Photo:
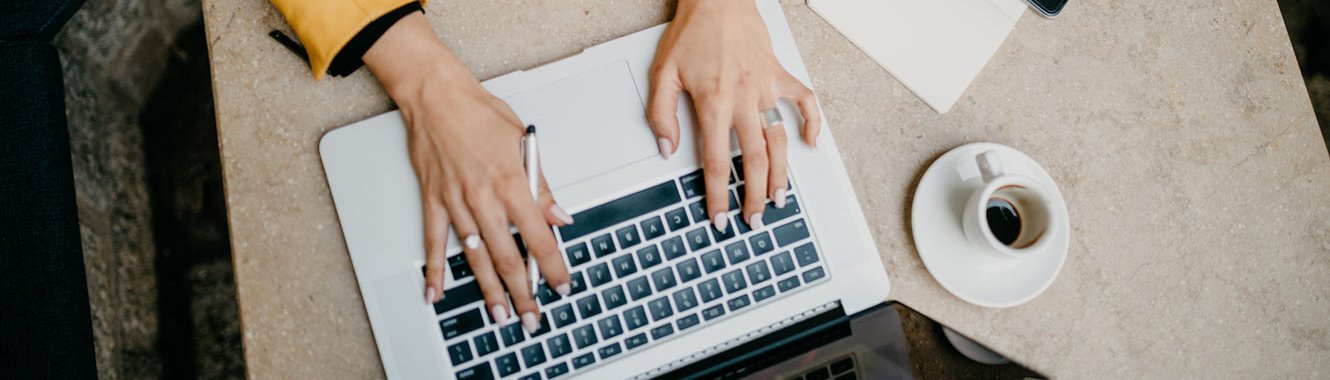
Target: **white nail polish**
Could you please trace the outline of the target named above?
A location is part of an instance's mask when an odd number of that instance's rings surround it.
[[[553,215],[560,221],[564,223],[565,225],[574,223],[574,219],[568,212],[563,209],[556,203],[551,205],[550,210]]]
[[[496,305],[491,308],[491,316],[495,323],[501,323],[508,320],[509,318],[505,307],[501,305]]]
[[[752,229],[761,229],[764,225],[762,219],[763,213],[759,212],[754,214],[749,218],[748,223]]]
[[[775,199],[774,201],[776,208],[781,209],[785,208],[787,191],[785,188],[781,188],[775,191]]]
[[[528,333],[534,333],[539,327],[536,315],[530,312],[526,312],[521,317],[522,323]]]
[[[658,146],[660,154],[663,159],[669,159],[672,153],[672,148],[673,146],[669,139],[663,138],[658,138]]]
[[[474,250],[480,248],[481,239],[478,235],[473,234],[467,236],[464,240],[464,244],[467,249]]]
[[[728,219],[723,212],[714,214],[712,220],[713,224],[718,231],[724,232],[728,230]]]
[[[427,289],[425,295],[425,299],[426,303],[432,303],[434,302],[435,294],[435,289],[432,287],[427,287]]]
[[[569,283],[565,283],[556,287],[555,290],[560,296],[565,297],[569,295],[571,289]]]

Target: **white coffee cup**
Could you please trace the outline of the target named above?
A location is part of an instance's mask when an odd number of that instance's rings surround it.
[[[974,192],[963,211],[962,219],[965,233],[969,241],[976,246],[1004,257],[1019,258],[1026,257],[1046,246],[1058,225],[1048,190],[1028,176],[1004,173],[998,151],[990,150],[976,156],[976,160],[984,185]]]

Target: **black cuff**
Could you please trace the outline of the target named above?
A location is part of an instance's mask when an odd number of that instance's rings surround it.
[[[328,71],[329,75],[342,77],[351,74],[363,65],[362,57],[373,44],[393,25],[402,18],[414,12],[423,12],[421,5],[414,1],[388,13],[372,22],[363,29],[343,47],[330,64]]]

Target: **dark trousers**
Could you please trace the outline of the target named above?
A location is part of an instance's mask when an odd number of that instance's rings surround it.
[[[0,377],[18,379],[79,379],[96,377],[95,357],[73,182],[60,60],[51,40],[82,1],[0,0]]]

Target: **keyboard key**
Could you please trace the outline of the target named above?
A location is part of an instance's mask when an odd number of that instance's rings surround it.
[[[821,368],[817,368],[805,374],[805,380],[824,380],[828,379],[830,375],[828,370],[825,366]]]
[[[558,228],[562,241],[571,241],[628,220],[635,219],[645,214],[679,203],[681,199],[674,181],[670,180],[640,191],[572,215],[576,223],[564,226]]]
[[[557,293],[550,288],[548,284],[542,281],[538,287],[536,298],[542,306],[556,301],[562,298]]]
[[[787,195],[785,208],[776,208],[773,202],[767,203],[763,213],[763,223],[767,225],[772,225],[797,214],[801,213],[800,205],[793,195]]]
[[[473,358],[470,346],[466,341],[462,341],[462,342],[448,346],[447,350],[449,354],[451,362],[454,366],[459,366]]]
[[[439,322],[445,340],[451,339],[478,329],[485,324],[479,309],[473,309],[471,310]]]
[[[743,213],[738,213],[733,216],[733,225],[740,235],[746,234],[752,231],[752,229],[743,218]]]
[[[536,343],[528,346],[521,349],[523,360],[527,368],[530,368],[544,363],[547,359],[545,352],[541,343],[537,342]]]
[[[627,285],[629,293],[633,300],[640,300],[652,294],[652,290],[647,277],[643,276],[644,277],[639,277],[629,281]]]
[[[626,338],[624,342],[626,349],[631,350],[646,344],[648,340],[646,333],[642,333]]]
[[[551,366],[545,369],[545,373],[547,378],[553,379],[561,376],[568,373],[569,371],[568,365],[565,363],[559,363],[559,364]]]
[[[825,276],[825,270],[821,267],[817,267],[813,269],[806,271],[802,274],[804,283],[811,283],[817,281]]]
[[[771,285],[767,285],[757,289],[753,291],[752,295],[754,302],[760,302],[772,297],[776,294],[775,290]]]
[[[437,314],[442,314],[473,303],[481,301],[483,297],[477,282],[471,281],[453,288],[445,290],[445,296],[438,302],[432,305]]]
[[[623,317],[628,330],[634,330],[646,325],[648,321],[646,313],[642,306],[634,306],[623,313]]]
[[[717,305],[707,308],[702,311],[702,316],[708,321],[719,317],[725,315],[725,310],[724,305],[717,304]]]
[[[571,282],[570,296],[575,295],[587,290],[587,285],[584,277],[581,272],[575,272],[570,275],[570,284]]]
[[[605,346],[599,349],[598,353],[602,360],[612,357],[622,352],[622,348],[619,343],[615,342],[615,343]]]
[[[727,191],[729,198],[729,210],[732,211],[737,210],[741,207],[737,197],[734,192]]]
[[[736,269],[729,272],[722,276],[722,281],[724,284],[727,293],[733,293],[747,287],[747,283],[744,277],[742,269]]]
[[[584,320],[602,313],[602,309],[600,303],[596,294],[591,294],[576,301],[578,312],[579,310],[579,316]]]
[[[664,235],[666,232],[665,227],[659,216],[653,216],[648,219],[640,223],[640,225],[643,235],[643,241],[649,241]]]
[[[702,275],[701,271],[696,260],[692,258],[688,258],[675,266],[680,280],[680,282],[686,283],[698,278]]]
[[[592,258],[585,243],[577,243],[570,246],[565,249],[568,260],[571,267],[576,267],[585,264],[591,260]]]
[[[729,260],[730,264],[738,264],[750,258],[749,252],[746,245],[742,240],[734,243],[730,244],[725,247],[726,254]]]
[[[501,377],[505,377],[513,374],[517,372],[521,369],[516,353],[509,353],[498,357],[495,361],[495,366],[498,370],[498,372]]]
[[[573,339],[579,349],[584,349],[598,342],[598,340],[593,325],[590,324],[577,328],[573,332]]]
[[[479,335],[474,338],[475,350],[478,357],[487,355],[499,349],[499,344],[494,332],[486,332],[486,333]]]
[[[610,282],[613,278],[608,264],[603,262],[592,266],[585,271],[592,287],[598,287]]]
[[[591,239],[591,248],[597,258],[600,258],[615,252],[617,248],[610,233]]]
[[[531,332],[531,337],[538,337],[542,335],[551,331],[550,320],[548,314],[542,313],[539,319],[539,324],[537,329],[532,333]]]
[[[678,231],[690,225],[691,222],[684,208],[680,208],[670,211],[665,214],[666,223],[669,227],[671,231]]]
[[[460,280],[472,276],[471,268],[467,262],[464,254],[457,254],[447,259],[447,263],[451,272],[455,280]]]
[[[697,306],[698,302],[697,297],[692,288],[685,288],[679,291],[678,291],[673,294],[674,302],[680,312],[689,310]]]
[[[705,303],[710,302],[723,296],[723,292],[720,285],[717,280],[713,278],[705,281],[698,285],[698,289],[701,295],[702,302]]]
[[[571,361],[575,369],[580,369],[595,363],[596,359],[595,358],[594,353],[589,353],[576,357]]]
[[[495,378],[488,363],[482,363],[481,364],[459,371],[455,372],[456,380],[490,380]],[[506,376],[502,374],[499,376]]]
[[[775,275],[780,276],[796,269],[793,258],[789,252],[783,252],[771,257],[771,263]]]
[[[686,199],[704,196],[705,194],[705,190],[704,171],[699,169],[699,170],[693,172],[685,175],[679,178],[680,184],[683,190],[683,194]]]
[[[508,325],[504,326],[499,329],[501,338],[505,346],[510,347],[519,343],[525,340],[525,333],[523,328],[520,323],[513,323]]]
[[[661,241],[661,248],[666,258],[672,260],[682,256],[687,253],[682,237],[677,236]]]
[[[775,238],[780,246],[784,247],[809,237],[809,232],[804,220],[799,219],[774,229]]]
[[[771,251],[775,248],[768,233],[764,231],[749,238],[749,239],[754,255],[762,255]]]
[[[565,304],[555,308],[551,313],[551,316],[554,321],[555,326],[562,328],[569,326],[577,321],[572,304]]]
[[[663,296],[649,302],[649,306],[652,318],[655,322],[673,315],[674,312],[668,297]]]
[[[701,223],[710,219],[706,214],[705,207],[702,201],[698,201],[693,203],[689,205],[689,211],[692,216],[692,221],[697,223]]]
[[[619,336],[624,332],[623,327],[617,315],[612,315],[597,322],[601,335],[602,339],[607,340]]]
[[[546,343],[549,349],[550,357],[556,359],[568,354],[572,351],[573,348],[567,334],[558,334],[558,335],[547,340]]]
[[[846,357],[833,363],[829,366],[832,373],[834,374],[838,374],[854,369],[854,363],[852,357]]]
[[[727,301],[730,311],[735,311],[743,308],[751,304],[749,296],[745,294],[740,295],[740,296]]]
[[[601,296],[604,301],[606,310],[611,311],[618,307],[623,306],[628,300],[621,285],[614,285],[601,293]]]
[[[734,238],[736,235],[736,228],[728,228],[724,231],[720,231],[713,226],[712,231],[715,236],[715,242],[724,242]]]
[[[713,274],[721,269],[725,268],[726,264],[722,254],[720,250],[713,250],[702,255],[702,264],[706,271]]]
[[[660,257],[660,253],[656,246],[654,245],[649,245],[637,251],[637,257],[642,269],[647,269],[659,264],[664,260]]]
[[[787,292],[800,286],[801,284],[800,280],[798,276],[792,276],[786,279],[778,281],[777,285],[781,292]]]
[[[800,266],[807,266],[816,262],[819,260],[816,250],[813,244],[811,242],[794,249],[794,254],[798,261]]]
[[[636,273],[637,267],[631,254],[625,254],[617,257],[612,261],[616,276],[621,278]],[[654,250],[654,245],[650,247]]]
[[[695,314],[686,317],[680,318],[676,323],[680,332],[696,325],[701,322],[700,321],[699,317]]]
[[[626,249],[640,243],[641,239],[635,225],[629,225],[615,231],[615,235],[622,248]]]
[[[674,331],[673,326],[669,324],[666,324],[661,326],[657,327],[651,329],[651,333],[652,339],[658,340],[664,337],[671,335]]]
[[[652,278],[656,291],[663,291],[671,288],[677,284],[677,282],[672,270],[669,266],[652,273]]]
[[[743,165],[742,155],[737,155],[732,158],[733,168],[735,168],[734,172],[737,176],[737,179],[741,181],[744,180]]]
[[[709,229],[706,227],[701,227],[687,233],[688,244],[690,249],[695,252],[700,250],[710,245],[711,243],[710,237],[706,230]],[[671,257],[672,260],[675,257]]]
[[[766,262],[761,260],[759,260],[751,264],[746,267],[748,277],[753,284],[756,284],[764,282],[771,278],[771,273]]]

